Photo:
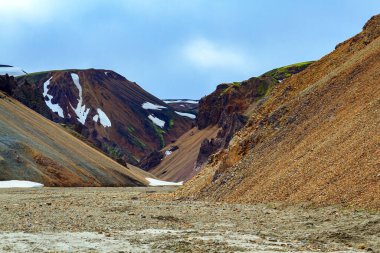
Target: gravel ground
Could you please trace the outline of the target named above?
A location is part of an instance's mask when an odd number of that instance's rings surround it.
[[[174,187],[158,187],[154,188],[52,188],[30,189],[0,189],[0,252],[380,252],[380,212],[348,209],[337,206],[321,207],[316,208],[309,205],[286,206],[278,204],[266,204],[246,205],[202,202],[170,201],[154,198],[154,194],[174,191]]]

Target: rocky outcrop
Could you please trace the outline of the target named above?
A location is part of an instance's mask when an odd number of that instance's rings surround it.
[[[210,126],[217,125],[220,129],[216,138],[209,140],[203,140],[196,163],[195,168],[198,171],[211,155],[227,147],[234,134],[242,128],[247,123],[247,117],[244,115],[251,104],[255,103],[264,98],[271,88],[279,82],[271,78],[264,77],[262,78],[252,78],[246,81],[240,83],[236,82],[235,83],[218,85],[215,91],[209,95],[201,99],[199,107],[199,113],[197,119],[197,124],[199,129],[203,129]]]
[[[13,94],[13,90],[17,87],[17,84],[13,76],[10,76],[6,74],[7,75],[0,75],[0,91],[2,91],[9,95],[11,95]]]
[[[274,79],[265,77],[259,78],[252,77],[254,78],[241,82],[237,82],[228,84],[222,84],[218,85],[215,91],[209,95],[201,99],[199,103],[199,113],[196,122],[199,129],[203,129],[211,125],[222,124],[221,120],[226,119],[226,117],[235,113],[244,114],[245,110],[254,102],[259,100],[264,97],[273,86],[278,82]]]
[[[152,168],[153,168],[159,164],[164,156],[164,155],[162,152],[158,151],[154,151],[142,158],[138,165],[139,167],[140,168],[146,171],[148,171]]]

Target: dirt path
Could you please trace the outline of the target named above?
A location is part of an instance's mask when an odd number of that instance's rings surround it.
[[[345,209],[337,207],[314,208],[306,206],[285,207],[280,205],[232,205],[217,203],[177,201],[160,201],[145,198],[156,192],[168,192],[175,188],[166,187],[164,188],[52,188],[30,189],[0,189],[0,252],[174,252],[287,252],[291,251],[308,252],[380,252],[380,213]]]

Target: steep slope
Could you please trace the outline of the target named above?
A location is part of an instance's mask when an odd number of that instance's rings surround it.
[[[201,130],[197,128],[193,128],[184,134],[174,143],[166,147],[161,151],[160,160],[149,172],[164,180],[173,181],[184,181],[188,180],[196,174],[201,167],[196,168],[196,163],[202,143],[206,140],[215,138],[218,132],[218,126],[212,126]]]
[[[155,151],[143,159],[139,166],[157,176],[166,180],[184,181],[188,180],[201,170],[205,164],[209,160],[210,156],[227,147],[234,134],[238,131],[246,124],[248,116],[252,114],[256,106],[264,101],[272,88],[279,84],[285,79],[292,75],[304,70],[311,62],[295,64],[279,68],[266,73],[259,77],[254,77],[242,82],[226,83],[218,85],[215,91],[200,100],[198,107],[198,114],[196,120],[196,127],[183,135],[174,143],[167,146],[159,152]]]
[[[18,86],[13,93],[14,97],[42,115],[56,122],[65,124],[79,133],[119,162],[137,164],[141,157],[154,150],[161,149],[167,143],[174,141],[191,127],[193,120],[185,115],[181,115],[157,98],[147,92],[135,83],[129,81],[121,75],[109,70],[101,70],[90,69],[86,70],[73,70],[51,71],[29,74],[17,78]]]
[[[215,155],[204,169],[176,193],[176,197],[212,199],[220,201],[241,202],[256,202],[283,201],[292,203],[309,202],[320,204],[334,204],[338,203],[380,209],[380,145],[380,15],[372,18],[364,27],[361,33],[337,46],[335,51],[309,66],[306,70],[283,81],[282,85],[276,86],[266,101],[257,106],[247,125],[232,140],[228,148]]]
[[[37,113],[21,104],[17,101],[1,92],[0,93],[0,181],[7,180],[28,180],[42,183],[46,186],[140,186],[147,185],[146,177],[152,177],[151,175],[131,165],[124,167],[103,154],[87,145],[67,132],[57,124],[46,119]],[[0,76],[0,83],[4,81],[4,77]]]

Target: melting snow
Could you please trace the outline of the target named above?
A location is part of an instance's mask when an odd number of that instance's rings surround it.
[[[173,151],[168,150],[166,151],[165,152],[166,157],[167,156],[173,153],[171,152]]]
[[[183,185],[183,181],[179,182],[172,182],[164,181],[156,179],[150,178],[146,178],[147,182],[148,181],[150,186],[179,186]]]
[[[43,187],[44,185],[39,183],[28,181],[15,180],[11,180],[9,181],[0,181],[0,188],[32,188]]]
[[[71,73],[71,76],[74,83],[79,91],[79,96],[78,103],[75,109],[71,106],[72,108],[75,112],[77,116],[78,121],[84,125],[88,114],[90,110],[90,108],[87,108],[86,110],[86,105],[82,105],[83,101],[82,92],[82,88],[79,81],[79,77],[77,74],[73,73]]]
[[[198,101],[194,100],[163,100],[164,102],[168,104],[173,103],[185,103],[198,104]]]
[[[99,116],[100,122],[104,127],[111,127],[111,122],[109,118],[107,116],[99,107],[97,110]]]
[[[110,72],[104,72],[105,76],[106,75]]]
[[[148,117],[153,123],[162,128],[164,127],[165,123],[166,122],[160,119],[155,117],[156,116],[150,115]]]
[[[50,82],[52,78],[52,76],[50,79],[45,82],[44,83],[44,87],[43,96],[48,98],[48,100],[45,100],[46,105],[50,108],[53,112],[58,113],[59,116],[63,118],[64,118],[63,110],[60,106],[59,104],[53,104],[51,101],[53,97],[53,96],[48,94],[49,89],[48,88],[49,84],[50,86]]]
[[[142,104],[142,108],[145,109],[158,110],[165,109],[168,107],[153,104],[149,102],[144,102],[146,103]]]
[[[94,123],[95,122],[98,122],[99,116],[100,115],[95,115],[93,118]]]
[[[193,114],[187,113],[178,112],[176,111],[174,112],[181,116],[188,117],[192,119],[195,119],[197,117]]]

